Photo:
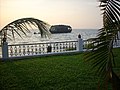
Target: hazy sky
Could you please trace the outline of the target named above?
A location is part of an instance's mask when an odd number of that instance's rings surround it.
[[[97,29],[102,27],[102,18],[100,10],[101,9],[97,6],[99,5],[98,0],[0,0],[0,29],[9,23],[17,19],[28,17],[33,17],[39,19],[48,23],[51,25],[58,24],[65,24],[70,25],[74,28],[93,28],[97,28]]]

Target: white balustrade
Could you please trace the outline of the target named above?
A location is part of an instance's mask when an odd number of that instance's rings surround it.
[[[30,56],[39,55],[44,54],[42,55],[49,53],[57,53],[61,52],[62,54],[62,52],[77,51],[77,52],[79,51],[83,51],[83,48],[84,50],[86,46],[85,47],[85,43],[87,45],[89,42],[84,40],[84,41],[80,38],[78,38],[78,41],[70,41],[58,42],[54,42],[40,43],[24,44],[16,44],[8,45],[6,41],[5,43],[2,47],[2,58],[15,57]],[[51,48],[48,48],[49,47]]]
[[[8,43],[6,42],[3,43],[2,48],[2,59],[6,59],[10,57],[15,57],[30,56],[39,55],[44,54],[42,55],[46,54],[51,53],[53,54],[54,53],[58,53],[74,51],[78,52],[79,50],[79,52],[84,51],[90,48],[92,45],[93,43],[94,45],[97,44],[92,42],[94,41],[88,40],[83,40],[80,38],[79,37],[77,41],[72,41],[58,42],[54,42],[40,43],[24,44],[18,44],[8,45]],[[114,46],[117,45],[120,46],[120,45],[119,41],[117,44],[113,43],[116,44],[113,46],[116,47],[118,46]]]
[[[75,52],[79,52],[84,51],[91,48],[93,44],[95,45],[98,43],[93,43],[93,40],[89,39],[90,40],[82,40],[80,34],[77,41],[72,41],[56,42],[52,42],[40,43],[24,44],[16,44],[8,45],[7,41],[6,43],[5,41],[2,45],[2,58],[3,60],[11,57],[20,57],[40,55],[49,54],[61,53],[74,51]],[[114,42],[114,47],[117,47],[117,45],[120,47],[120,39],[117,44]]]
[[[40,43],[26,44],[20,44],[8,45],[8,51],[9,57],[12,57],[25,56],[37,55],[50,53],[65,52],[71,51],[75,51],[77,47],[76,44],[77,46],[78,41],[66,41],[64,42],[54,42]]]

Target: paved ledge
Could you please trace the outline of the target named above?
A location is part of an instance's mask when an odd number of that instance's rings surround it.
[[[32,55],[20,56],[16,57],[18,56],[6,58],[1,58],[2,61],[8,61],[15,60],[28,59],[26,58],[30,59],[28,58],[41,57],[52,56],[65,55],[71,55],[81,53],[80,51],[71,51],[67,52],[62,52],[52,53],[48,53],[36,55]]]

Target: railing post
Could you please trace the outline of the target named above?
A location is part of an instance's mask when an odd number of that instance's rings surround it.
[[[7,42],[3,42],[2,47],[2,56],[3,60],[7,59],[8,57],[8,43]]]
[[[78,51],[83,51],[83,39],[82,39],[80,34],[79,33],[78,37],[77,50]]]

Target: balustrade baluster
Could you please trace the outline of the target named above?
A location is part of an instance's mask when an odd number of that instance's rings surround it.
[[[13,48],[14,47],[10,46],[10,56],[13,56]]]
[[[34,54],[33,45],[31,47],[31,54],[33,55]]]
[[[72,49],[70,45],[72,43],[68,42],[69,45],[68,46],[70,51]]]
[[[44,44],[44,53],[46,53],[47,49],[46,44]]]
[[[57,52],[59,52],[59,43],[57,43]]]
[[[76,50],[77,48],[77,43],[75,41],[73,44],[74,49]]]
[[[23,47],[23,54],[25,57],[26,51],[25,49],[26,49],[24,44]]]
[[[62,44],[61,42],[59,48],[60,46],[60,53],[62,50]]]
[[[72,41],[71,45],[73,46],[70,47],[74,48],[74,45]]]
[[[75,45],[75,51],[77,48],[77,43],[75,41],[74,47]]]
[[[64,51],[64,43],[62,43],[62,51]]]
[[[51,47],[51,52],[54,52],[52,50],[53,46],[52,42],[50,45]]]
[[[48,46],[49,46],[51,45],[47,44],[46,43],[45,52],[48,53]]]
[[[65,51],[65,43],[63,43],[63,51]]]
[[[58,43],[56,43],[56,52],[58,52]]]
[[[19,46],[19,55],[21,56],[22,55],[21,50],[21,46]]]
[[[44,55],[44,44],[42,44],[42,52]]]
[[[41,44],[39,44],[39,54],[41,54]]]
[[[67,43],[66,41],[65,45],[66,43],[65,47],[66,45],[65,50],[66,52],[68,48]]]
[[[73,50],[74,49],[72,45],[73,41],[72,43],[71,41],[70,46]]]
[[[61,52],[61,44],[60,42],[58,46],[59,48],[59,52]]]
[[[59,52],[61,52],[61,43],[59,43]]]
[[[64,43],[62,43],[62,51],[64,51]]]
[[[30,55],[30,48],[28,44],[27,49],[27,54]]]
[[[17,55],[17,46],[15,46],[14,49],[15,53],[14,53],[16,57]]]

